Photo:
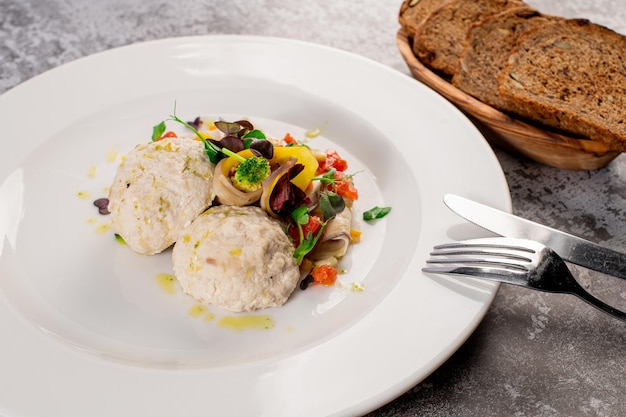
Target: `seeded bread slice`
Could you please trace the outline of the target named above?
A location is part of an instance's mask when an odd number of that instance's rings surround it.
[[[507,65],[499,76],[499,95],[504,105],[504,109],[517,115],[571,133],[607,143],[613,150],[626,152],[626,37],[601,26],[582,19],[565,19],[528,30],[520,35]]]
[[[413,38],[419,26],[431,13],[448,0],[404,0],[401,6],[399,14],[399,22],[403,29],[406,31],[409,38]]]
[[[413,52],[423,63],[432,69],[449,76],[453,76],[457,71],[464,46],[467,32],[473,23],[481,21],[486,18],[510,8],[523,6],[524,2],[517,0],[453,0],[443,4],[429,15],[423,23],[419,25],[414,37]]]
[[[507,10],[472,25],[468,32],[458,71],[452,79],[452,84],[457,88],[491,106],[498,108],[503,106],[499,98],[498,89],[498,76],[506,65],[511,51],[516,44],[517,38],[524,31],[560,18],[553,16],[543,15],[531,7],[525,6]]]

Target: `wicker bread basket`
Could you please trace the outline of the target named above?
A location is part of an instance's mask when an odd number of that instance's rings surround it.
[[[595,170],[605,166],[621,153],[611,150],[604,143],[583,138],[576,138],[541,128],[514,118],[480,101],[458,89],[449,82],[427,68],[417,59],[413,53],[409,38],[404,30],[400,29],[397,34],[397,44],[400,52],[414,77],[434,90],[450,101],[469,117],[477,126],[491,145],[520,154],[540,163],[558,168],[573,170]]]

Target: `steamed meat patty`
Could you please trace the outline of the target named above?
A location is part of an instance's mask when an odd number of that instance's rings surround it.
[[[131,249],[141,254],[150,255],[158,253],[172,245],[186,226],[210,205],[213,199],[212,180],[214,167],[206,156],[203,143],[197,140],[188,138],[167,138],[159,141],[139,145],[128,154],[118,169],[109,193],[109,206],[113,230],[123,238]]]
[[[211,208],[194,220],[174,246],[173,253],[174,271],[184,291],[199,301],[216,305],[234,312],[249,311],[283,305],[297,285],[300,275],[298,266],[293,256],[294,247],[279,223],[257,207],[217,206]]]

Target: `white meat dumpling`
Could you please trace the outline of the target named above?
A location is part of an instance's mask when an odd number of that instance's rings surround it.
[[[173,249],[173,261],[175,274],[185,292],[201,302],[212,304],[234,312],[251,311],[264,308],[280,306],[284,304],[297,286],[300,276],[299,268],[293,255],[294,247],[291,241],[278,221],[269,217],[263,210],[257,207],[217,206],[208,210],[191,223]]]
[[[212,186],[214,166],[208,159],[201,141],[189,138],[166,138],[155,142],[139,145],[128,153],[118,169],[109,193],[109,208],[113,230],[122,237],[131,249],[141,254],[152,255],[163,251],[176,241],[184,227],[210,206],[214,197]]]

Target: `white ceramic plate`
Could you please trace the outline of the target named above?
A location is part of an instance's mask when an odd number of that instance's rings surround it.
[[[498,286],[425,276],[420,270],[432,245],[478,232],[446,210],[441,200],[445,193],[457,193],[509,210],[508,188],[494,154],[472,124],[444,100],[409,77],[361,57],[326,47],[284,39],[231,36],[211,36],[162,40],[115,49],[70,63],[37,77],[0,96],[0,114],[4,115],[0,177],[0,416],[49,416],[221,415],[317,416],[361,414],[383,405],[426,377],[454,352],[480,322]],[[275,137],[288,132],[301,139],[308,130],[320,129],[322,134],[308,142],[317,149],[337,148],[348,160],[361,194],[355,215],[375,205],[393,207],[390,216],[371,225],[358,220],[363,242],[353,246],[341,265],[348,270],[336,287],[298,290],[285,306],[248,315],[228,313],[212,307],[200,307],[176,287],[159,286],[158,275],[172,272],[169,252],[151,258],[137,255],[115,241],[106,217],[99,216],[91,201],[106,194],[121,154],[149,138],[152,126],[172,113],[175,101],[181,118],[209,115],[231,119],[245,116]],[[269,329],[253,328],[258,321],[271,324]],[[235,321],[235,330],[223,324]]]

